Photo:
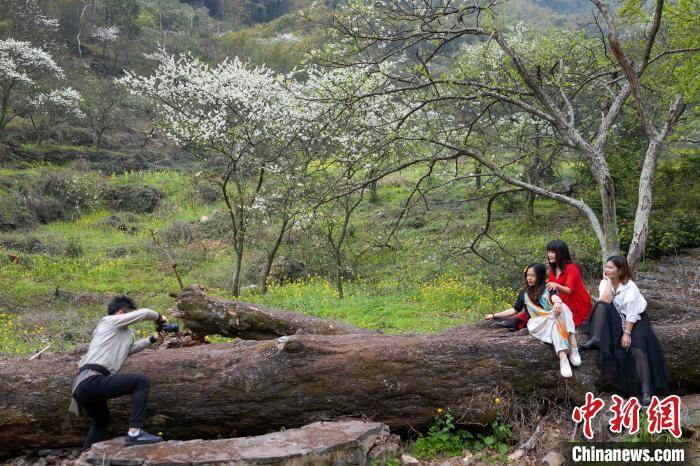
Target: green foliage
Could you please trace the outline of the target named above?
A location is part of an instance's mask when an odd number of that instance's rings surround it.
[[[653,181],[652,190],[653,195],[648,238],[645,253],[647,257],[656,257],[700,244],[700,156],[691,149],[676,149],[667,151],[658,163]],[[638,187],[640,170],[643,163],[646,140],[643,128],[629,118],[624,118],[621,122],[620,126],[610,139],[608,162],[616,191],[616,202],[621,249],[626,250],[631,242],[638,199]],[[583,184],[591,187],[586,193],[584,200],[600,212],[598,193],[587,168],[581,166],[578,180]]]
[[[135,37],[140,31],[139,25],[136,19],[139,17],[140,5],[138,0],[102,0],[103,8],[102,17],[105,22],[110,25],[119,26],[121,30],[125,31],[130,37]]]
[[[433,459],[439,456],[454,456],[461,455],[465,449],[479,452],[487,451],[503,455],[508,451],[508,443],[512,436],[511,426],[501,422],[500,416],[490,424],[488,433],[473,433],[469,431],[458,429],[455,424],[453,415],[438,408],[438,413],[433,424],[426,435],[419,438],[412,447],[412,452],[418,459]]]

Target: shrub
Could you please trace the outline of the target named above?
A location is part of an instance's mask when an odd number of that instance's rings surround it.
[[[114,210],[127,211],[137,213],[150,213],[156,210],[164,196],[164,193],[158,189],[151,186],[135,184],[120,186],[114,186],[108,189],[104,194],[108,207]]]
[[[206,204],[211,204],[219,200],[222,196],[220,188],[213,184],[212,183],[198,182],[195,187],[196,196],[198,200]]]
[[[32,227],[39,221],[35,213],[28,205],[24,196],[18,196],[3,196],[0,200],[0,231],[10,231]]]
[[[658,257],[664,254],[675,253],[682,249],[693,247],[700,244],[700,219],[696,213],[685,209],[679,209],[669,212],[653,212],[649,224],[649,234],[645,251],[647,257]],[[620,226],[620,237],[622,248],[627,249],[631,242],[634,226],[633,222],[627,222]]]
[[[42,174],[40,182],[40,194],[46,197],[54,198],[57,202],[56,206],[61,204],[64,214],[61,216],[71,219],[94,210],[101,204],[102,185],[100,177],[93,173],[83,174],[79,174],[67,172],[46,172]]]
[[[114,229],[125,232],[130,234],[134,234],[138,232],[138,226],[134,224],[138,221],[138,217],[131,213],[126,214],[114,213],[99,222],[98,225],[106,230],[110,230]]]

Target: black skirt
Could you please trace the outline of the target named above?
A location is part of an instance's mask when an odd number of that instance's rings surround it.
[[[660,342],[652,330],[647,313],[643,312],[633,327],[630,347],[626,350],[621,347],[621,340],[623,333],[623,325],[621,316],[613,305],[605,302],[597,302],[590,314],[588,324],[589,330],[600,329],[598,348],[599,348],[599,367],[612,386],[619,391],[631,395],[641,395],[643,391],[643,382],[647,383],[651,395],[668,393],[670,378]],[[605,320],[601,325],[596,321],[599,317]]]

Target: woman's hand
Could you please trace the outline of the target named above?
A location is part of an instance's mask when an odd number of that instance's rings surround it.
[[[625,333],[624,333],[621,339],[621,347],[626,350],[630,347],[631,343],[631,337],[629,334]]]
[[[553,307],[553,316],[558,319],[561,313],[561,303],[555,303]]]
[[[546,286],[547,290],[551,291],[558,290],[559,284],[558,284],[554,282],[548,282]]]
[[[488,314],[483,317],[487,320],[492,320],[496,318],[495,315],[496,314],[491,313],[493,314]]]

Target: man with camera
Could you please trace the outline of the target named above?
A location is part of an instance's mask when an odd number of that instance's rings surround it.
[[[79,362],[79,372],[73,383],[71,409],[74,414],[84,413],[91,418],[90,428],[83,446],[83,450],[89,449],[92,444],[104,440],[111,418],[106,400],[131,394],[131,412],[128,432],[125,438],[125,445],[134,445],[156,443],[164,440],[159,436],[149,434],[142,429],[145,416],[150,385],[150,381],[144,374],[120,374],[119,372],[128,355],[134,354],[163,339],[166,333],[163,327],[168,320],[157,312],[146,308],[138,309],[135,302],[127,296],[115,296],[108,305],[108,315],[101,319],[93,333],[91,342],[87,353]],[[129,325],[146,320],[156,321],[159,333],[137,341],[133,339],[133,330],[128,329]]]

